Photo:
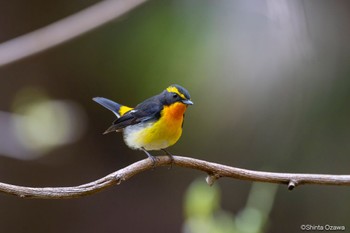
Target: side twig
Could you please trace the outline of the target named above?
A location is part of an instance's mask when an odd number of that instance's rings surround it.
[[[222,177],[227,177],[242,180],[283,184],[288,185],[288,189],[291,190],[298,185],[308,184],[321,185],[333,185],[350,186],[350,175],[334,175],[312,174],[304,174],[282,173],[256,171],[238,168],[205,161],[187,157],[177,156],[173,156],[173,165],[203,171],[208,174],[207,181],[210,186],[218,179]],[[93,194],[114,185],[119,185],[122,181],[126,181],[135,175],[145,171],[153,169],[153,165],[152,161],[148,159],[144,159],[97,180],[89,183],[73,187],[51,187],[39,188],[18,186],[4,183],[0,183],[0,192],[17,196],[24,198],[51,199],[62,199],[75,198]],[[170,165],[171,163],[169,156],[158,156],[156,167]]]
[[[77,13],[55,22],[49,25],[0,44],[0,67],[7,65],[44,51],[51,48],[73,39],[101,26],[123,15],[146,1],[147,0],[106,0],[96,4]]]

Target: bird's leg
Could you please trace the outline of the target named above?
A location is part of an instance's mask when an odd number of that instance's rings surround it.
[[[169,156],[171,163],[171,165],[170,167],[171,169],[174,161],[173,155],[165,149],[160,149],[163,151]]]
[[[157,161],[155,157],[150,154],[145,148],[141,147],[141,148],[152,161],[153,165],[153,169],[155,166]]]

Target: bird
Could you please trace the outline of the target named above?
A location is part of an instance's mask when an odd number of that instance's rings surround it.
[[[189,92],[183,87],[176,84],[172,84],[159,94],[145,100],[139,104],[134,108],[122,105],[104,97],[94,97],[93,100],[114,113],[117,118],[107,130],[102,134],[106,134],[112,132],[122,132],[124,141],[129,148],[143,151],[152,161],[154,167],[156,163],[156,158],[148,151],[163,150],[170,158],[173,163],[173,155],[165,149],[175,144],[181,136],[183,129],[185,111],[189,105],[193,105]]]

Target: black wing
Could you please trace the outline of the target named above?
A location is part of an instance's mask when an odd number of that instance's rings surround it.
[[[132,110],[128,112],[124,115],[113,122],[112,126],[111,126],[103,133],[106,134],[110,132],[119,131],[124,128],[128,126],[137,124],[142,122],[153,121],[159,119],[160,115],[160,113],[163,107],[159,100],[158,96],[155,96],[151,98],[146,100],[138,105]]]

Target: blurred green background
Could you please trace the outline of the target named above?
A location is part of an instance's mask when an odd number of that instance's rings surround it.
[[[183,135],[179,142],[169,150],[173,153],[249,169],[283,172],[349,174],[350,150],[350,1],[229,0],[209,1],[179,0],[173,1],[159,0],[148,2],[123,17],[77,39],[28,59],[0,68],[0,181],[25,186],[70,186],[89,182],[144,158],[144,153],[127,149],[120,134],[101,135],[114,119],[114,115],[91,100],[94,96],[103,96],[131,106],[175,83],[182,85],[189,90],[195,104],[188,109]],[[158,168],[139,175],[121,185],[91,196],[70,200],[26,200],[0,194],[0,232],[153,232],[202,232],[299,232],[301,224],[324,225],[342,225],[350,230],[350,191],[348,187],[302,186],[290,193],[285,186],[267,185],[222,178],[212,187],[203,184],[205,174],[194,170],[173,167],[172,169]],[[89,6],[97,1],[72,1],[15,0],[0,2],[0,43],[56,21]]]

